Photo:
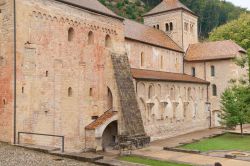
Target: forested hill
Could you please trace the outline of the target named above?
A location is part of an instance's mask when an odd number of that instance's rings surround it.
[[[246,9],[235,6],[231,3],[224,0],[179,0],[199,16],[199,34],[201,38],[207,38],[209,33],[216,27],[224,24],[229,21],[236,19],[243,13],[248,12]],[[148,11],[161,2],[161,0],[98,0],[119,15],[128,18],[143,22],[142,15]]]

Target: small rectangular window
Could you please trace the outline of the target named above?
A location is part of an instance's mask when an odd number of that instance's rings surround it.
[[[211,66],[211,76],[214,77],[215,75],[215,67],[213,66]]]
[[[193,66],[192,71],[192,76],[195,77],[196,75],[196,70]]]

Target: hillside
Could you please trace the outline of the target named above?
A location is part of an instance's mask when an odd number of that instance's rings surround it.
[[[236,19],[243,13],[248,12],[246,9],[235,6],[231,3],[224,0],[179,0],[197,14],[199,17],[199,35],[201,39],[207,38],[209,33],[215,28],[228,22],[229,21]],[[103,4],[112,10],[119,15],[123,17],[139,21],[139,22],[143,22],[143,19],[142,15],[148,11],[161,2],[161,0],[98,0]]]

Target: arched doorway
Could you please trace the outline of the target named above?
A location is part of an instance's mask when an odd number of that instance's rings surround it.
[[[113,107],[113,96],[111,91],[109,87],[107,89],[107,106],[108,110],[112,109]]]
[[[105,129],[102,136],[102,146],[103,148],[112,147],[116,145],[117,141],[118,129],[118,125],[117,121],[114,121],[110,123]]]

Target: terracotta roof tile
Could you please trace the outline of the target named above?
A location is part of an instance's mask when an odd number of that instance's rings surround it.
[[[146,16],[151,15],[164,12],[173,10],[182,9],[183,9],[193,14],[194,14],[191,10],[184,5],[178,0],[163,0],[163,1],[150,11],[143,16]]]
[[[211,42],[192,44],[190,45],[187,51],[185,58],[186,61],[198,61],[211,60],[222,59],[235,58],[238,53],[241,52],[246,52],[246,51],[234,42],[230,40],[226,40],[224,41]]]
[[[74,6],[76,6],[91,10],[92,11],[93,11],[107,15],[118,18],[123,19],[110,10],[103,5],[97,0],[55,0],[57,1],[68,4]]]
[[[195,77],[190,76],[190,75],[178,73],[173,73],[158,71],[149,70],[139,69],[131,69],[131,71],[133,78],[138,79],[156,80],[161,81],[179,82],[197,83],[204,84],[208,84],[210,83],[206,81]]]
[[[125,36],[126,38],[138,41],[149,44],[165,48],[173,50],[180,52],[183,52],[182,48],[181,48],[168,36],[162,31],[149,26],[138,23],[137,22],[126,19],[125,20]]]
[[[109,119],[118,113],[114,111],[108,111],[104,113],[104,114],[94,121],[87,126],[84,128],[88,130],[93,130],[97,128],[103,124]]]

